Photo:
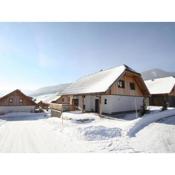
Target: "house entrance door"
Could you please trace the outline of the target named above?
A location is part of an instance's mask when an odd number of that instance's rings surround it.
[[[99,113],[99,99],[95,99],[95,112],[98,113]]]
[[[73,98],[72,103],[75,107],[78,107],[79,105],[79,100],[78,99],[74,99]]]

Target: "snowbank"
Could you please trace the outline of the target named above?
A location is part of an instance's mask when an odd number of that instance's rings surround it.
[[[149,106],[146,108],[152,112],[162,111],[160,110],[162,110],[162,106]],[[168,110],[175,109],[174,107],[168,107]]]
[[[0,119],[0,128],[5,122],[5,121]]]
[[[175,152],[175,116],[171,117],[169,117],[159,120],[156,122],[152,123],[137,133],[136,137],[134,137],[130,138],[130,146],[142,152],[157,153],[170,153]]]
[[[86,140],[91,141],[103,140],[107,140],[113,138],[122,136],[121,135],[121,129],[117,128],[109,128],[102,126],[88,126],[90,127],[83,128],[79,128],[80,135]]]
[[[134,124],[129,130],[127,134],[127,135],[131,137],[135,136],[136,133],[143,128],[151,123],[161,119],[164,118],[172,116],[175,116],[175,109],[170,109],[172,110],[168,110],[161,112],[154,113],[152,114],[148,114],[144,116],[135,122]]]
[[[69,120],[79,121],[84,120],[92,120],[99,119],[99,115],[94,113],[83,113],[80,111],[76,111],[72,112],[63,112],[62,117],[64,118],[62,119]]]
[[[38,113],[22,112],[12,112],[14,113],[9,113],[2,115],[0,115],[0,119],[8,121],[13,120],[13,121],[17,120],[15,121],[20,120],[32,120],[45,118],[47,115],[48,114],[42,113]]]

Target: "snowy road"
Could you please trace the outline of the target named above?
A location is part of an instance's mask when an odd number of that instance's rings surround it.
[[[61,119],[57,118],[52,118],[44,117],[44,114],[12,114],[12,116],[7,115],[0,118],[0,152],[3,153],[53,153],[86,152],[111,152],[111,145],[113,141],[120,139],[121,132],[120,134],[121,129],[115,126],[126,127],[128,122],[122,121],[117,121],[105,119],[100,119],[94,114],[79,114],[81,115],[75,114],[73,115],[78,116],[78,121],[80,116],[84,117],[97,118],[93,121],[82,123],[77,122],[69,120],[64,120],[64,127],[62,127]],[[65,113],[65,115],[72,115]]]
[[[63,113],[64,120],[63,127],[61,118],[48,117],[45,114],[10,114],[0,117],[0,153],[66,153],[105,152],[166,152],[175,152],[175,116],[167,117],[173,114],[175,110],[170,110],[168,111],[154,113],[138,119],[131,118],[130,114],[124,119],[111,119],[99,118],[95,113]],[[134,135],[129,135],[130,131],[134,131]]]
[[[48,118],[41,117],[41,116],[33,118],[30,117],[32,116],[27,117],[25,116],[24,118],[20,116],[21,117],[13,119],[11,118],[7,118],[3,123],[0,128],[0,152],[15,153],[43,153],[68,152],[71,146],[71,150],[77,152],[78,147],[78,143],[73,143],[73,147],[72,145],[72,141],[68,138],[56,132],[54,132],[53,127],[46,122]]]

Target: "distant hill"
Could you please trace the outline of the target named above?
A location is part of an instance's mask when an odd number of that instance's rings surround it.
[[[69,83],[65,84],[61,84],[53,86],[44,87],[37,90],[31,93],[30,96],[36,96],[34,97],[43,95],[48,94],[59,94],[66,88],[71,84]]]
[[[146,71],[142,72],[142,76],[144,80],[154,79],[157,78],[161,78],[169,76],[175,76],[175,72],[169,72],[159,69],[153,69]]]

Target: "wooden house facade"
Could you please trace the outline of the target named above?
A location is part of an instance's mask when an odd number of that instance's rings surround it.
[[[34,112],[37,105],[36,104],[32,99],[31,97],[27,96],[19,90],[18,89],[0,98],[0,113],[18,112]]]
[[[161,78],[150,80],[145,81],[146,84],[149,90],[151,95],[149,99],[149,105],[154,106],[162,106],[166,103],[168,107],[175,107],[175,78],[173,77],[163,77],[165,78]]]
[[[76,107],[84,112],[96,112],[102,114],[102,113],[106,114],[110,114],[124,112],[139,110],[143,104],[144,98],[149,96],[149,92],[140,74],[129,67],[125,65],[121,65],[123,66],[116,67],[89,75],[78,80],[66,89],[63,94],[70,97],[70,104]]]

